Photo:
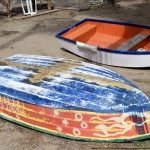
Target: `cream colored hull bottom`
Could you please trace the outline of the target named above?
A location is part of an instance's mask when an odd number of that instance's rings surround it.
[[[63,48],[73,53],[89,60],[103,64],[115,66],[126,67],[137,68],[150,67],[150,54],[146,55],[137,55],[127,54],[111,53],[103,51],[98,50],[95,52],[88,49],[83,48],[79,47],[75,44],[67,41],[58,39],[59,41],[59,42]]]

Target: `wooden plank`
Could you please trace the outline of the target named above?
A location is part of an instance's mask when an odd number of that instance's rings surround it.
[[[84,35],[94,30],[96,30],[96,25],[92,24],[85,24],[85,25],[79,28],[77,29],[79,30],[76,30],[66,35],[65,37],[72,40],[78,40],[76,39],[82,36],[86,36]]]
[[[131,39],[129,40],[118,48],[117,50],[126,51],[130,50],[130,49],[136,45],[141,42],[145,39],[150,35],[150,33],[142,32],[138,34]]]
[[[12,17],[11,16],[11,11],[12,7],[11,3],[12,5],[11,0],[8,0],[8,8],[7,12],[8,14],[8,18]]]
[[[79,10],[79,8],[67,7],[68,8],[63,8],[63,10]]]
[[[16,20],[17,20],[30,18],[33,17],[37,17],[38,16],[47,14],[59,11],[63,10],[61,9],[56,9],[54,10],[48,11],[36,14],[37,15],[30,16],[32,15],[26,16],[22,16],[12,18]]]
[[[49,10],[53,9],[52,8],[52,4],[51,0],[47,0],[48,11]]]

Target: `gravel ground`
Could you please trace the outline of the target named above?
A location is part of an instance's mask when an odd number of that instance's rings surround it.
[[[62,50],[56,39],[54,35],[58,32],[67,27],[77,22],[82,19],[87,18],[93,18],[111,20],[148,25],[150,26],[150,16],[149,12],[150,8],[150,0],[119,0],[120,7],[104,6],[94,10],[82,11],[79,12],[75,11],[65,11],[65,10],[41,16],[23,20],[15,20],[12,18],[8,20],[6,17],[0,16],[0,58],[1,60],[12,55],[17,54],[33,54],[67,58],[74,59],[85,60],[79,57],[67,52]],[[94,149],[92,150],[107,149],[150,149],[150,144],[149,140],[139,142],[127,143],[101,143],[83,142],[70,140],[49,135],[25,128],[7,121],[0,119],[0,150],[61,150],[59,149],[68,150],[87,150]],[[104,65],[98,64],[114,71],[126,77],[139,86],[139,87],[150,99],[150,68],[142,69],[131,69],[115,67]]]

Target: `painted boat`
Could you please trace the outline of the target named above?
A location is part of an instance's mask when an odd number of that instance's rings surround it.
[[[82,57],[92,61],[104,64],[115,66],[138,68],[146,67],[150,67],[150,27],[148,26],[138,25],[126,23],[110,21],[99,20],[91,19],[85,19],[80,22],[68,28],[61,32],[56,35],[62,47],[71,52]]]
[[[133,83],[120,75],[114,72],[99,66],[79,61],[60,58],[53,58],[44,56],[26,55],[14,55],[0,62],[0,117],[23,126],[54,135],[77,140],[92,141],[120,142],[145,139],[150,137],[150,101]]]

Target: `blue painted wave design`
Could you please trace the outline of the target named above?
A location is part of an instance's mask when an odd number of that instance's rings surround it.
[[[29,103],[47,107],[52,108],[64,109],[71,110],[78,110],[94,112],[109,113],[135,112],[148,111],[150,110],[150,102],[146,96],[139,90],[137,89],[135,85],[128,80],[121,76],[116,73],[104,68],[94,65],[82,62],[63,59],[61,58],[52,58],[44,56],[20,55],[16,55],[6,59],[8,62],[12,62],[20,64],[24,64],[28,66],[35,66],[40,68],[44,68],[49,67],[50,70],[54,65],[64,63],[62,62],[71,63],[73,62],[81,65],[74,66],[67,70],[64,71],[67,75],[59,73],[52,76],[47,76],[43,78],[43,79],[36,83],[32,83],[29,78],[33,78],[38,72],[39,74],[38,70],[28,67],[22,68],[18,66],[0,66],[0,95]],[[132,89],[128,89],[110,85],[105,85],[80,78],[75,78],[73,75],[75,74],[94,77],[101,79],[106,79],[109,81],[114,81],[117,83],[121,83],[128,86]],[[68,74],[71,76],[67,76]]]

